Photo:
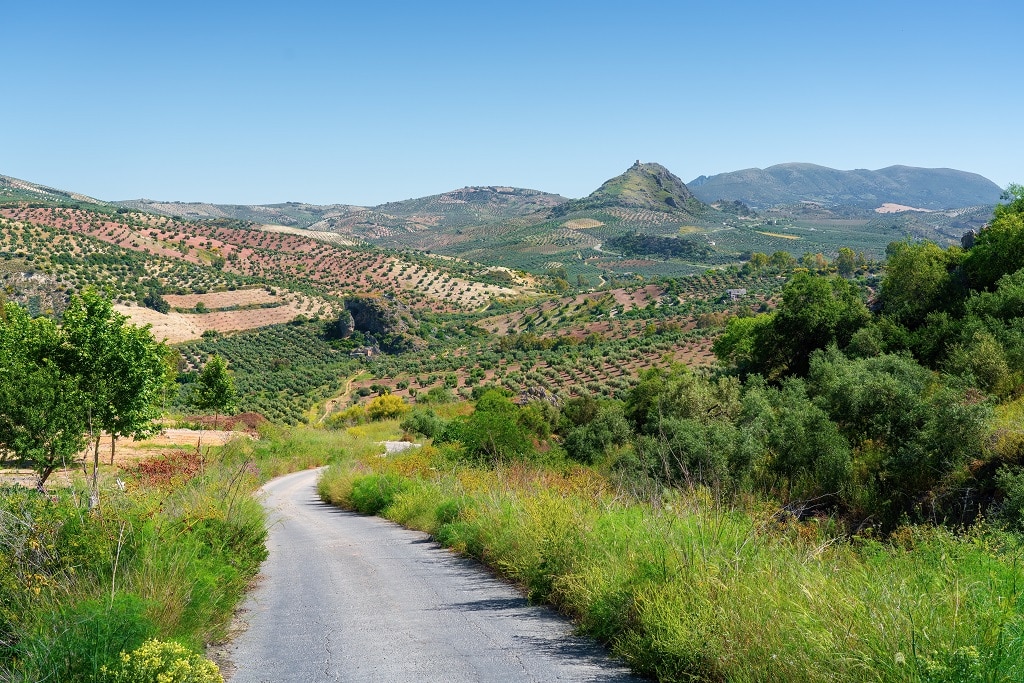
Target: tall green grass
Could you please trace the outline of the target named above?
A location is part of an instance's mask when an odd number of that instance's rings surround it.
[[[582,631],[604,642],[637,671],[665,681],[1024,681],[1024,576],[1019,538],[981,527],[963,534],[927,527],[905,527],[890,541],[833,538],[828,520],[795,521],[765,504],[752,503],[745,509],[726,507],[702,490],[673,496],[652,507],[618,495],[588,469],[559,474],[519,467],[496,470],[446,470],[442,461],[429,462],[429,453],[386,462],[371,473],[351,467],[329,467],[319,486],[323,498],[357,508],[367,489],[386,493],[375,500],[383,516],[429,532],[444,544],[480,559],[523,586],[532,600],[552,603],[576,620]]]
[[[15,486],[0,490],[0,681],[76,681],[103,680],[102,667],[119,665],[121,652],[131,652],[153,638],[178,642],[192,652],[201,653],[205,644],[223,638],[234,610],[266,556],[264,511],[252,494],[268,478],[292,471],[346,459],[352,444],[332,432],[303,429],[284,431],[269,429],[258,442],[240,439],[206,453],[203,470],[195,477],[172,478],[173,484],[156,484],[127,472],[120,473],[123,489],[111,476],[99,511],[87,511],[85,486],[45,495]]]

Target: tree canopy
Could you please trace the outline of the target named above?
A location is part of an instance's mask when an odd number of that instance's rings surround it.
[[[236,395],[233,380],[228,372],[227,367],[223,359],[217,355],[213,355],[204,367],[199,376],[197,388],[193,397],[193,405],[200,410],[215,412],[215,423],[220,414],[229,410],[235,405]]]
[[[869,321],[870,315],[860,290],[856,285],[842,278],[798,273],[784,287],[780,304],[774,312],[751,318],[734,318],[729,321],[725,333],[713,346],[717,356],[737,366],[745,373],[757,373],[776,380],[787,375],[805,376],[808,372],[810,353],[834,343],[845,348],[857,331]]]
[[[0,313],[0,444],[16,457],[30,463],[37,476],[37,486],[42,488],[50,474],[59,466],[69,463],[85,445],[86,419],[78,378],[59,362],[61,341],[60,330],[53,321],[45,318],[32,319],[25,310],[12,303],[6,303]]]
[[[971,287],[978,290],[989,290],[1004,276],[1024,268],[1024,187],[1012,183],[1002,197],[1009,201],[996,207],[993,220],[980,232],[964,261],[964,270]]]
[[[31,318],[26,311],[11,303],[4,306],[0,329],[0,404],[0,441],[19,457],[32,462],[41,486],[56,467],[66,463],[82,449],[87,436],[94,446],[93,489],[96,497],[99,441],[102,431],[114,437],[152,434],[158,412],[155,405],[166,374],[165,347],[154,341],[148,327],[137,327],[113,310],[111,301],[91,288],[71,298],[60,326],[46,317]]]

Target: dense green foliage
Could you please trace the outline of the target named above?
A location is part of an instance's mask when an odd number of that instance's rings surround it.
[[[0,391],[0,446],[36,469],[40,489],[57,466],[66,465],[82,447],[86,435],[90,436],[97,460],[100,433],[105,432],[113,437],[151,434],[158,411],[154,405],[166,375],[165,348],[154,341],[148,329],[128,324],[126,318],[113,311],[110,300],[89,289],[71,299],[60,327],[47,318],[32,318],[20,307],[7,303],[0,316],[0,372],[5,380]]]
[[[533,452],[530,432],[524,417],[527,413],[519,408],[506,396],[495,390],[489,390],[480,397],[472,414],[466,418],[452,421],[445,430],[434,439],[439,443],[457,442],[471,460],[481,462],[498,463],[524,458]]]
[[[621,236],[612,238],[606,242],[608,248],[629,256],[633,255],[656,256],[667,259],[674,258],[679,259],[700,260],[707,257],[711,252],[710,247],[702,240],[644,235],[633,232]]]
[[[965,258],[963,266],[967,281],[974,289],[983,290],[991,289],[1001,277],[1008,275],[1019,270],[1024,259],[1024,241],[1021,236],[1024,232],[1024,188],[1018,185],[1011,185],[1004,195],[1004,199],[1010,199],[1009,203],[997,206],[994,219],[978,236],[975,243]]]
[[[61,342],[59,329],[51,320],[44,318],[30,318],[25,310],[8,302],[0,312],[0,451],[29,463],[37,474],[39,487],[43,485],[54,469],[69,461],[84,447],[87,427],[81,387],[72,368],[60,363],[57,355]]]
[[[192,395],[192,404],[201,411],[213,411],[215,415],[215,424],[216,429],[216,415],[226,412],[234,406],[237,399],[233,381],[222,358],[214,354],[203,368],[196,381],[197,386]]]
[[[782,301],[774,312],[752,319],[737,318],[730,321],[725,333],[715,346],[715,353],[734,364],[744,373],[757,373],[774,380],[787,375],[803,376],[807,373],[810,354],[831,344],[846,348],[855,333],[869,321],[870,314],[857,287],[846,279],[799,273],[787,283],[782,294]]]
[[[114,664],[122,652],[131,651],[149,637],[176,638],[195,649],[220,629],[262,560],[264,531],[261,510],[232,479],[239,462],[222,468],[212,462],[207,474],[170,493],[133,488],[125,494],[116,489],[105,491],[104,516],[89,515],[82,507],[81,498],[62,492],[54,499],[27,491],[6,490],[0,498],[3,506],[0,558],[12,571],[12,581],[0,588],[7,618],[0,656],[0,670],[18,680],[100,680],[101,666]]]

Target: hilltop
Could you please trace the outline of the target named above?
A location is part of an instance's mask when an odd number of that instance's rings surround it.
[[[569,201],[560,195],[529,189],[499,186],[473,186],[422,198],[387,203],[377,206],[374,210],[399,217],[427,222],[433,216],[445,216],[450,226],[454,227],[506,219],[545,210]]]
[[[391,202],[371,207],[341,204],[319,205],[298,202],[264,205],[237,205],[200,203],[162,202],[143,199],[116,202],[120,206],[148,212],[194,219],[228,218],[265,224],[341,233],[368,240],[391,236],[396,232],[419,232],[425,230],[440,230],[489,223],[548,209],[569,200],[558,195],[529,189],[499,186],[466,187],[436,195]]]
[[[873,210],[888,204],[931,210],[940,210],[982,205],[991,206],[998,202],[1002,190],[996,184],[980,175],[952,169],[893,166],[874,171],[863,169],[843,171],[807,163],[786,163],[762,169],[752,168],[710,176],[699,176],[688,184],[695,196],[705,202],[724,200],[740,201],[757,209],[811,202],[829,207],[842,206]]]
[[[226,218],[257,223],[300,228],[305,228],[325,220],[367,210],[363,207],[341,204],[319,205],[300,202],[291,202],[263,205],[237,205],[191,202],[175,202],[139,199],[115,202],[119,206],[139,211],[172,217],[199,220]]]
[[[508,216],[502,220],[421,232],[415,235],[393,235],[376,243],[391,246],[409,246],[487,264],[505,266],[537,273],[554,273],[563,278],[571,277],[577,283],[601,284],[623,275],[630,277],[637,273],[667,275],[687,274],[722,260],[708,247],[708,239],[699,233],[719,222],[718,212],[694,198],[681,180],[661,164],[638,162],[622,173],[608,180],[585,198],[541,205],[532,213]],[[668,242],[656,241],[661,237],[668,238]],[[628,237],[642,233],[643,238]],[[617,243],[627,237],[627,243]]]
[[[698,200],[682,181],[659,163],[641,163],[639,160],[622,174],[608,180],[587,197],[562,204],[551,211],[551,217],[565,216],[573,213],[610,208],[625,208],[653,210],[695,218],[706,210],[706,206]]]
[[[0,198],[10,200],[22,200],[26,201],[37,200],[51,201],[60,203],[65,202],[77,202],[101,205],[106,203],[85,195],[58,189],[3,175],[0,175]]]

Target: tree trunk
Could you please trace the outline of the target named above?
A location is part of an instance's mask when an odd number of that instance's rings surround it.
[[[90,493],[89,506],[90,510],[98,507],[99,503],[98,480],[98,460],[99,438],[95,432],[91,405],[87,409],[87,418],[90,440],[94,440],[93,455],[93,469],[90,486]],[[82,460],[86,475],[86,480],[89,480],[87,460],[88,456]]]
[[[99,457],[100,435],[96,434],[94,438],[93,457],[93,464],[91,488],[90,503],[90,509],[95,509],[99,507],[98,469]]]
[[[36,488],[40,493],[45,493],[45,483],[54,470],[55,466],[51,466],[38,473]]]
[[[113,466],[115,457],[116,438],[116,434],[111,434],[111,444],[110,461],[110,465]]]

